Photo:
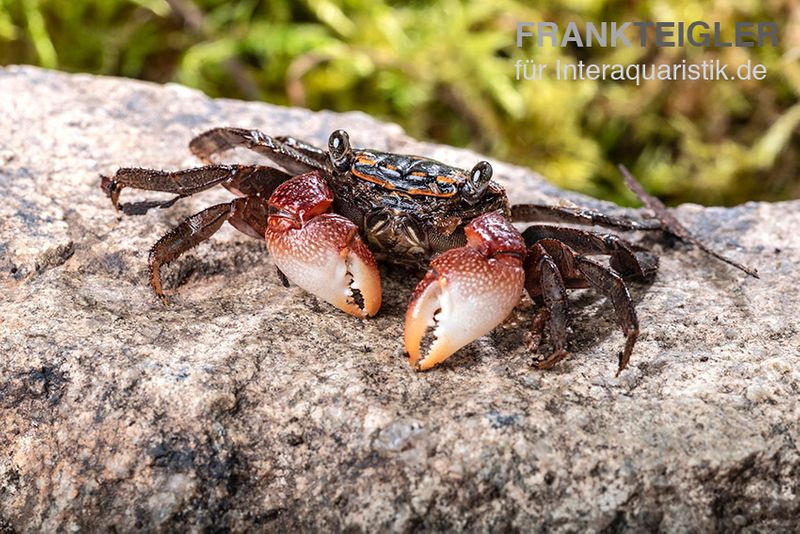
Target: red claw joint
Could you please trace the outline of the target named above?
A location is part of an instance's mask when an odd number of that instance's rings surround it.
[[[334,194],[317,170],[291,179],[276,188],[269,200],[270,212],[266,234],[267,246],[275,264],[287,279],[312,294],[348,313],[361,318],[375,315],[381,306],[381,285],[376,260],[359,236],[357,226],[344,217],[330,212]]]
[[[462,347],[488,333],[508,316],[521,298],[525,279],[523,264],[525,245],[520,233],[500,214],[493,212],[478,216],[466,226],[467,246],[447,251],[431,261],[431,268],[415,290],[406,314],[405,331],[405,345],[410,364],[419,370],[427,370],[442,362]],[[425,336],[430,336],[427,349],[423,351],[422,347]]]

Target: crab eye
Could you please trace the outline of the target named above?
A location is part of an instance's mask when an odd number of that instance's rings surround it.
[[[470,172],[468,177],[462,189],[462,195],[465,201],[470,204],[476,203],[482,196],[486,190],[491,180],[493,172],[490,164],[485,161],[479,161]]]
[[[331,162],[336,170],[343,172],[347,170],[350,166],[352,157],[352,152],[348,135],[346,131],[342,130],[336,130],[330,135],[328,143],[328,149]]]

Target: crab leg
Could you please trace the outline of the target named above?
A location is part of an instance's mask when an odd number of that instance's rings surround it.
[[[211,163],[211,156],[238,147],[244,147],[267,157],[290,172],[295,173],[304,173],[317,169],[327,169],[327,161],[322,152],[296,139],[287,137],[271,137],[258,130],[252,130],[229,127],[223,127],[209,130],[193,138],[190,143],[190,150],[205,163]]]
[[[566,287],[556,261],[549,253],[543,244],[539,243],[529,249],[530,254],[525,263],[527,272],[526,285],[536,284],[537,287],[527,289],[530,295],[541,296],[544,306],[538,310],[531,325],[530,348],[535,351],[538,347],[545,322],[549,323],[550,335],[554,350],[550,357],[538,367],[548,369],[567,356],[566,345],[567,328],[568,324]]]
[[[279,186],[269,199],[270,212],[266,234],[268,248],[275,264],[287,279],[309,292],[348,313],[358,317],[374,316],[380,307],[381,301],[380,277],[374,257],[359,236],[357,226],[346,218],[330,212],[334,195],[319,172],[315,171],[293,178]]]
[[[624,165],[619,165],[619,169],[623,175],[626,184],[636,195],[644,205],[654,213],[665,229],[685,242],[693,244],[711,256],[736,268],[755,278],[759,278],[757,270],[737,262],[712,249],[696,237],[679,221],[672,214],[660,200],[648,194],[643,187],[633,176]]]
[[[246,196],[250,195],[268,198],[277,185],[289,179],[291,175],[270,167],[259,165],[214,165],[174,171],[166,171],[142,168],[119,168],[113,177],[101,176],[101,188],[111,200],[115,209],[129,215],[140,215],[146,213],[149,209],[158,207],[167,208],[180,199],[208,189],[219,184],[238,195]],[[176,197],[168,201],[147,201],[125,204],[119,204],[120,192],[126,187],[154,191],[177,193]]]
[[[230,202],[214,205],[188,218],[159,239],[151,249],[149,259],[150,282],[154,291],[164,304],[169,303],[163,290],[161,278],[161,267],[173,261],[185,252],[211,237],[227,221],[239,230],[248,235],[259,239],[263,237],[266,225],[266,206],[260,197],[240,197]]]
[[[465,229],[468,245],[447,251],[431,261],[430,269],[414,291],[406,316],[405,329],[405,345],[410,364],[419,370],[426,370],[445,360],[462,347],[488,333],[508,316],[521,297],[525,277],[522,262],[525,252],[524,242],[517,230],[498,213],[488,213],[474,219]],[[433,337],[427,351],[421,348],[427,334]],[[434,329],[428,334],[428,328]]]
[[[566,245],[572,250],[580,254],[590,255],[607,254],[611,256],[611,267],[621,275],[646,279],[654,275],[658,267],[658,258],[649,252],[612,234],[605,234],[573,228],[544,225],[534,225],[526,229],[522,234],[526,244],[530,247],[542,240],[555,240]]]
[[[651,231],[664,230],[661,222],[654,219],[635,219],[623,216],[614,216],[590,209],[577,206],[556,206],[533,204],[518,204],[511,207],[512,218],[513,222],[532,222],[539,223],[552,222],[594,226],[595,225],[629,231]]]
[[[578,253],[559,239],[551,238],[543,238],[531,247],[526,267],[528,271],[526,289],[533,300],[543,299],[547,313],[535,316],[531,331],[531,340],[537,341],[543,327],[543,321],[550,319],[550,329],[555,351],[548,359],[538,363],[537,367],[544,369],[552,367],[567,356],[563,342],[566,326],[566,299],[562,289],[554,290],[552,276],[558,276],[564,288],[592,287],[607,297],[613,306],[618,322],[626,338],[625,350],[620,356],[617,375],[627,366],[639,333],[639,323],[631,297],[622,277],[613,270]],[[548,274],[541,260],[547,258],[551,260],[551,267],[556,268]],[[552,305],[560,300],[563,310],[559,310]]]

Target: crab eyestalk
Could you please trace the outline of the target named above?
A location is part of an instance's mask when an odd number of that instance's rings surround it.
[[[381,304],[381,283],[376,261],[360,237],[356,225],[344,217],[330,212],[334,195],[317,170],[291,179],[282,184],[274,191],[269,200],[270,213],[266,233],[267,246],[275,264],[287,279],[305,290],[348,313],[361,318],[375,315]]]
[[[464,199],[468,204],[473,205],[477,203],[483,195],[490,183],[493,174],[493,170],[490,163],[483,161],[479,161],[470,172],[468,177],[463,186],[461,192]]]
[[[352,148],[350,144],[349,136],[346,131],[339,129],[331,133],[328,142],[328,150],[331,163],[335,170],[339,172],[346,172],[350,169],[353,159]]]
[[[497,213],[488,213],[474,219],[465,229],[468,245],[447,251],[431,261],[430,270],[416,288],[406,314],[405,329],[405,347],[411,365],[419,370],[427,370],[445,360],[461,348],[491,331],[509,315],[521,297],[525,278],[523,267],[525,247],[522,237],[506,219]],[[423,351],[423,344],[428,345]]]

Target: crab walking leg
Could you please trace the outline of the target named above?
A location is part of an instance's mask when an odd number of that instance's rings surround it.
[[[528,270],[527,275],[526,288],[531,298],[535,300],[542,298],[547,301],[547,292],[553,290],[552,282],[548,281],[546,272],[537,270],[537,257],[543,257],[543,253],[551,259],[564,288],[577,288],[592,287],[609,299],[615,311],[617,322],[622,329],[626,338],[625,351],[621,353],[617,375],[628,365],[639,331],[638,318],[629,292],[621,275],[613,270],[578,253],[559,239],[551,238],[543,238],[530,248],[526,266]],[[551,334],[554,338],[555,352],[559,352],[558,339],[565,327],[566,315],[559,319],[548,314],[534,319],[540,321],[550,319]],[[558,358],[555,353],[546,360],[537,364],[538,368],[550,368],[568,355],[564,350]],[[564,325],[554,325],[551,320],[559,320]],[[536,323],[532,328],[540,329],[544,325]],[[566,314],[566,301],[564,298],[564,309],[562,313]],[[563,293],[559,288],[558,293]]]
[[[185,252],[211,237],[227,221],[240,231],[252,237],[262,240],[267,221],[266,208],[262,199],[258,197],[240,197],[230,202],[214,205],[188,218],[159,239],[151,249],[149,256],[150,283],[157,296],[166,304],[167,298],[162,288],[161,267],[173,261]]]
[[[276,186],[292,176],[277,169],[259,165],[232,165],[215,165],[172,171],[166,171],[142,168],[119,168],[113,177],[101,176],[101,189],[110,199],[116,210],[121,210],[127,214],[136,215],[146,213],[148,209],[158,207],[167,208],[180,199],[211,188],[219,184],[238,195],[249,195],[269,197]],[[120,192],[126,187],[153,191],[178,193],[172,200],[159,202],[147,201],[124,205],[119,203]]]
[[[512,218],[513,222],[531,222],[542,223],[549,222],[588,225],[596,225],[628,231],[656,231],[665,229],[660,221],[653,219],[635,219],[627,217],[610,215],[587,208],[580,207],[540,205],[536,204],[518,204],[511,207]]]
[[[678,221],[660,200],[648,194],[643,187],[633,176],[624,165],[619,165],[619,169],[622,174],[626,184],[645,206],[653,212],[668,232],[678,237],[685,242],[693,244],[709,255],[738,269],[755,278],[759,278],[757,270],[735,261],[712,249],[700,240]]]
[[[217,231],[230,216],[232,209],[231,202],[212,206],[190,217],[159,239],[151,249],[149,256],[149,274],[151,286],[158,297],[166,304],[167,298],[162,288],[161,275],[161,267],[173,261],[186,251],[207,239]]]
[[[612,234],[600,233],[574,228],[538,224],[528,227],[522,234],[527,246],[532,247],[541,240],[558,241],[577,253],[587,255],[595,255],[606,254],[611,256],[611,267],[621,275],[646,279],[651,277],[656,273],[658,266],[658,258],[649,252]]]
[[[550,335],[554,350],[549,358],[537,366],[541,368],[550,368],[568,356],[566,349],[566,339],[568,323],[566,287],[556,262],[550,255],[542,244],[537,244],[530,248],[530,253],[525,263],[526,273],[526,287],[531,296],[541,296],[544,306],[537,313],[531,326],[532,348],[537,348],[541,338],[544,322],[549,322]]]
[[[620,276],[604,266],[584,257],[577,255],[576,260],[576,267],[587,281],[610,300],[617,316],[617,321],[621,327],[626,338],[624,352],[620,354],[617,376],[627,367],[639,333],[639,324],[635,309],[629,292],[624,282]]]
[[[211,163],[211,156],[238,147],[243,147],[263,155],[292,173],[306,173],[313,170],[327,168],[327,158],[322,158],[319,150],[313,151],[310,146],[293,138],[281,137],[277,138],[269,136],[258,130],[227,127],[223,127],[206,131],[192,139],[189,146],[192,153],[205,163]]]
[[[521,297],[525,278],[522,262],[525,252],[525,245],[519,233],[507,220],[497,213],[488,213],[474,219],[465,229],[468,245],[447,251],[431,261],[430,269],[414,291],[406,316],[405,327],[405,345],[410,364],[419,370],[427,370],[448,358],[463,346],[488,333],[509,315]],[[432,326],[434,339],[423,355],[422,344],[427,332]]]
[[[309,292],[348,313],[361,318],[375,315],[381,306],[381,288],[379,271],[373,255],[361,239],[356,225],[344,217],[330,212],[333,194],[318,170],[293,178],[278,187],[269,199],[270,212],[266,234],[268,248],[275,264],[287,279]]]

